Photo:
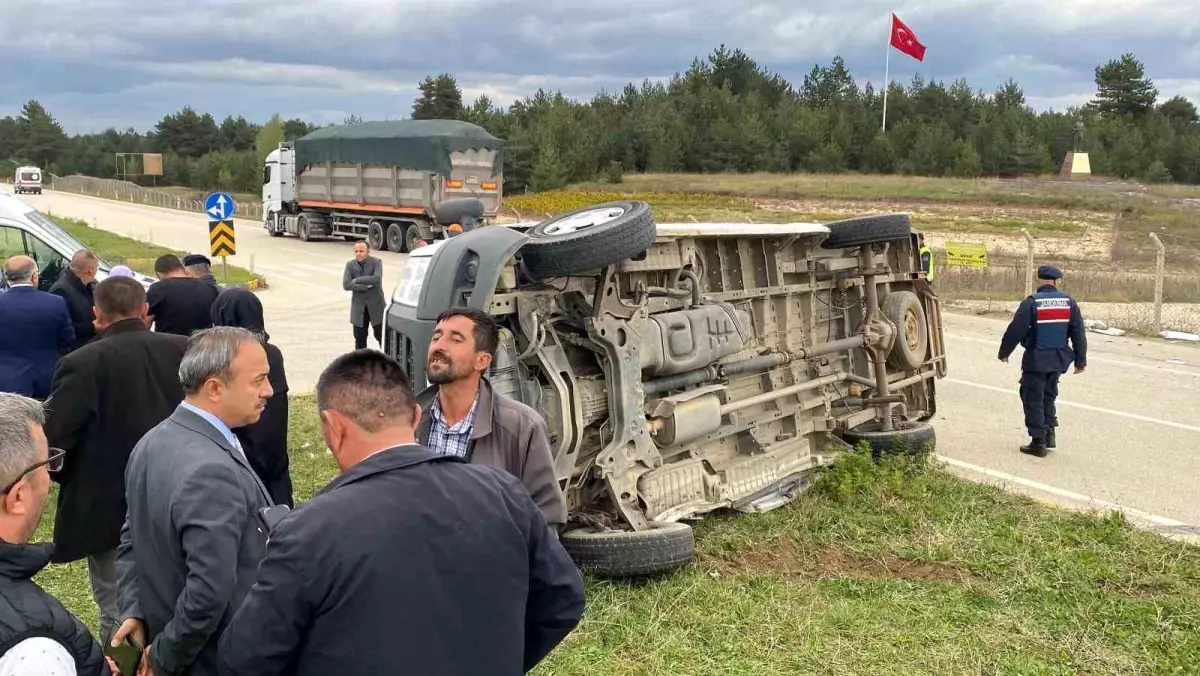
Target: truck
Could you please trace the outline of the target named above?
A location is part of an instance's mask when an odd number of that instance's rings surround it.
[[[543,416],[570,516],[559,538],[579,566],[597,575],[619,577],[658,574],[686,564],[693,556],[692,520],[719,509],[761,513],[787,503],[812,484],[815,472],[852,447],[866,447],[874,457],[897,453],[926,454],[934,449],[935,381],[947,373],[939,300],[922,273],[916,234],[906,214],[883,214],[830,223],[657,223],[647,203],[631,201],[596,205],[536,223],[502,224],[454,235],[411,253],[405,262],[385,316],[385,351],[406,369],[417,392],[427,387],[427,352],[439,313],[454,305],[482,309],[500,323],[500,344],[485,374],[495,391],[518,399]]]
[[[285,142],[266,156],[263,173],[263,226],[271,236],[293,235],[304,241],[334,237],[350,240],[366,240],[371,249],[405,252],[444,236],[448,232],[488,225],[498,216],[502,200],[504,142],[481,127],[461,120],[424,120],[379,121],[324,127],[292,142]]]
[[[37,166],[21,166],[16,169],[14,176],[14,189],[17,194],[28,193],[41,194],[42,190],[42,171]]]

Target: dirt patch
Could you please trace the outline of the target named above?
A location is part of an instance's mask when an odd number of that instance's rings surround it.
[[[700,556],[700,562],[709,566],[715,575],[755,574],[778,575],[786,577],[800,577],[813,580],[850,578],[861,579],[890,579],[912,581],[934,581],[962,583],[981,580],[972,574],[943,563],[917,561],[892,555],[877,557],[865,557],[837,546],[816,550],[803,549],[790,539],[785,538],[766,546],[761,546],[745,552]]]

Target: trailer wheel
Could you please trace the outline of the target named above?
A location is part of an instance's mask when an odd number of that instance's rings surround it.
[[[590,527],[581,527],[565,531],[559,540],[581,571],[601,577],[629,577],[659,574],[680,568],[690,563],[694,556],[694,538],[692,529],[688,524],[651,522],[649,531],[598,530]]]
[[[657,229],[648,204],[643,201],[604,203],[573,211],[541,222],[527,231],[529,239],[521,248],[522,264],[526,273],[535,279],[545,279],[589,272],[636,256],[646,251],[653,244]]]
[[[420,228],[417,224],[410,224],[407,228],[405,235],[405,251],[410,253],[421,246],[424,241]]]
[[[879,242],[905,240],[911,237],[912,231],[910,217],[906,214],[890,214],[855,218],[828,223],[830,234],[820,246],[827,249],[841,249]]]
[[[888,362],[896,368],[905,369],[918,369],[925,361],[925,356],[928,349],[929,334],[927,318],[920,299],[915,293],[905,290],[888,293],[881,303],[881,310],[885,317],[897,327],[898,335],[888,356]]]
[[[385,234],[383,226],[379,221],[371,221],[368,226],[367,241],[369,248],[376,251],[385,250]]]
[[[924,456],[932,453],[936,443],[936,436],[933,426],[927,422],[900,421],[895,425],[893,430],[883,431],[879,422],[873,421],[842,432],[842,440],[854,447],[860,442],[866,442],[871,450],[873,458],[877,460],[885,456],[904,455]]]
[[[405,227],[399,223],[393,223],[388,226],[386,233],[386,240],[387,248],[391,251],[400,253],[406,251],[405,231]]]

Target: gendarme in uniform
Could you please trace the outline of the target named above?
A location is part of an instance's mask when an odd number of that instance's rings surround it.
[[[1039,284],[1036,292],[1022,301],[1002,339],[998,357],[1005,363],[1018,344],[1024,347],[1020,393],[1024,410],[1025,423],[1031,440],[1029,445],[1020,447],[1022,452],[1044,458],[1050,449],[1056,446],[1055,429],[1058,425],[1055,406],[1060,376],[1074,364],[1076,373],[1082,373],[1086,365],[1086,340],[1081,311],[1075,301],[1059,288],[1063,276],[1061,271],[1051,265],[1041,265],[1037,272]]]

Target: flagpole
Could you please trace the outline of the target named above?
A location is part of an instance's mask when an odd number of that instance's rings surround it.
[[[889,78],[892,27],[891,14],[889,18],[887,34],[887,42],[885,54],[885,76],[883,98],[883,111],[881,129],[881,133],[886,133],[887,97],[890,86],[890,76]]]

